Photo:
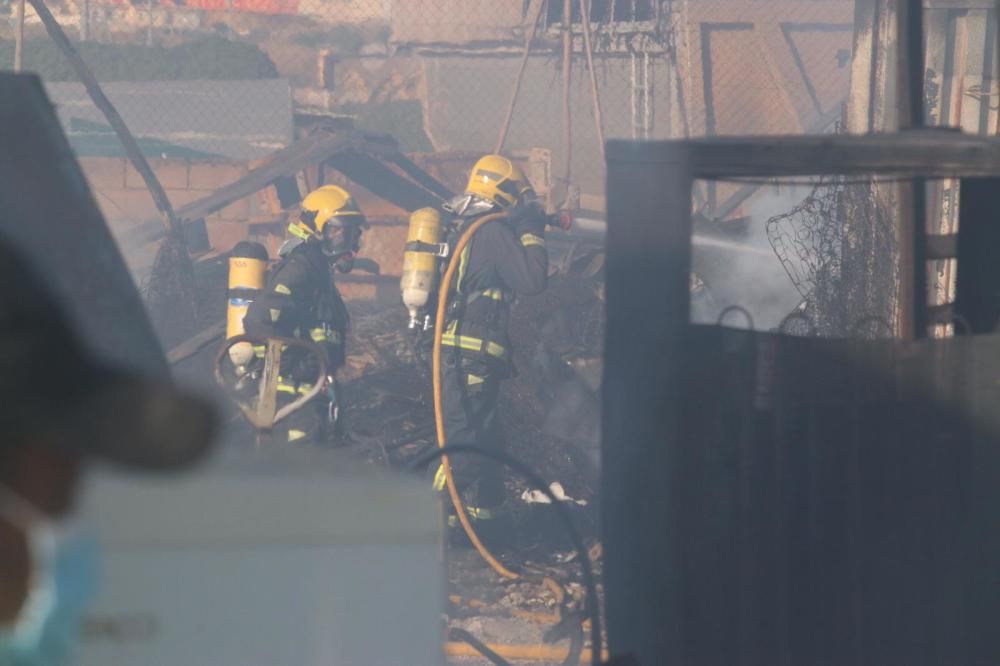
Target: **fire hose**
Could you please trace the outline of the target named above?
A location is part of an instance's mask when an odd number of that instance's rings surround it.
[[[451,252],[450,260],[440,285],[435,319],[432,360],[433,397],[438,446],[443,449],[447,444],[443,416],[441,380],[441,346],[450,286],[463,251],[478,230],[486,224],[506,217],[505,213],[493,213],[485,216],[474,222],[460,237],[455,248]],[[463,503],[457,491],[447,455],[441,455],[441,462],[445,475],[449,495],[463,529],[476,550],[491,567],[502,577],[513,580],[521,577],[503,566],[483,544],[472,526]]]
[[[482,543],[471,523],[454,481],[454,477],[446,453],[447,441],[444,426],[441,379],[441,351],[446,311],[451,283],[463,252],[474,236],[483,225],[506,218],[506,213],[494,213],[483,217],[473,223],[463,232],[454,248],[439,288],[434,328],[432,362],[433,394],[435,422],[439,452],[449,494],[458,519],[470,541],[483,559],[502,577],[514,580],[522,577],[506,568]],[[589,557],[576,532],[571,519],[566,513],[565,519],[580,553],[588,595],[587,603],[591,605],[592,615],[591,630],[595,664],[600,662],[601,638],[598,602]],[[545,483],[522,465],[505,456],[479,449],[482,455],[508,465],[524,475],[546,495],[552,495]],[[555,497],[550,497],[556,511],[562,516],[565,510]]]

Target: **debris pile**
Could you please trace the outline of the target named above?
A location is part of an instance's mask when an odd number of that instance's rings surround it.
[[[560,484],[567,496],[583,503],[572,502],[586,533],[596,534],[596,512],[594,508],[599,467],[600,359],[603,330],[603,291],[599,278],[572,273],[552,275],[548,289],[540,295],[522,298],[513,309],[511,325],[516,376],[504,382],[499,410],[510,452],[548,481]],[[400,466],[435,443],[429,357],[407,327],[406,311],[401,307],[365,306],[353,308],[348,365],[342,374],[346,419],[356,445],[367,450],[368,459],[390,466]],[[516,523],[527,529],[522,546],[530,545],[553,527],[539,515],[549,513],[521,499],[529,489],[516,477],[509,482]]]
[[[206,326],[221,317],[224,310],[225,280],[195,272],[185,242],[169,233],[159,247],[152,269],[143,284],[141,290],[153,323],[161,339],[166,346],[178,343],[198,332]],[[216,283],[220,286],[214,289],[205,287]]]
[[[570,262],[554,262],[547,290],[539,295],[520,298],[512,312],[511,335],[515,348],[516,376],[503,383],[500,411],[510,452],[560,491],[600,570],[598,535],[599,412],[600,364],[604,328],[602,254],[593,252]],[[549,506],[538,500],[522,479],[511,476],[507,504],[514,527],[509,539],[497,548],[496,555],[527,575],[525,579],[510,581],[497,576],[455,530],[448,560],[449,604],[446,622],[453,659],[471,647],[461,637],[469,635],[488,644],[535,651],[536,663],[562,663],[563,655],[586,649],[588,642],[582,615],[583,601],[579,565],[563,527]],[[341,372],[343,411],[351,441],[339,448],[299,451],[316,458],[316,465],[339,473],[364,467],[403,467],[425,450],[436,445],[428,345],[407,328],[408,315],[403,305],[352,302],[347,364]],[[206,319],[222,315],[225,298],[224,266],[215,277],[199,275],[198,298]],[[229,427],[239,434],[229,457],[238,460],[257,458],[253,431],[235,412]],[[201,353],[184,361],[179,371],[208,375],[218,345],[210,345]],[[176,342],[178,331],[192,322],[171,322],[169,317],[159,322]],[[558,582],[559,593],[537,582],[544,576]],[[541,654],[557,655],[550,661],[536,659]]]

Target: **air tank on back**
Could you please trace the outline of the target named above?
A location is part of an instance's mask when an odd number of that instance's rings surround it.
[[[226,339],[245,334],[243,320],[250,304],[265,286],[268,261],[267,249],[259,243],[245,241],[237,244],[232,251],[229,262]],[[243,342],[233,346],[229,351],[230,360],[238,367],[244,366],[251,361],[254,355],[253,346],[248,342]]]
[[[441,255],[441,247],[442,221],[440,212],[430,207],[416,210],[410,216],[409,229],[405,249],[401,282],[402,299],[410,314],[409,328],[427,327],[429,323],[429,315],[425,312],[436,284],[438,276],[438,259]]]

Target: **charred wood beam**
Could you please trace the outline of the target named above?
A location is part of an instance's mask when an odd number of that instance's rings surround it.
[[[354,131],[346,132],[321,131],[312,134],[273,154],[266,164],[249,172],[246,176],[198,200],[176,210],[176,218],[186,225],[201,219],[308,166],[320,163],[328,163],[341,170],[353,180],[374,193],[407,210],[437,204],[452,193],[445,187],[399,152],[398,146],[391,137]],[[153,222],[147,222],[131,229],[121,235],[120,241],[125,248],[139,247],[163,237],[162,226]],[[397,164],[416,184],[380,163],[375,157]]]
[[[323,161],[338,151],[358,142],[358,136],[324,133],[304,138],[273,154],[271,160],[262,166],[249,172],[246,176],[212,193],[177,210],[177,217],[185,222],[200,219],[236,201],[270,185],[279,178],[295,172],[311,164]],[[121,235],[120,242],[126,247],[137,247],[158,239],[163,235],[149,222],[137,226]]]
[[[442,199],[447,200],[452,198],[456,195],[443,184],[431,176],[408,158],[402,152],[396,152],[385,159],[398,167],[409,177],[426,189]]]
[[[423,207],[440,205],[441,199],[419,186],[404,178],[380,161],[359,150],[345,150],[337,153],[328,158],[325,162],[374,194],[405,210],[412,211]]]

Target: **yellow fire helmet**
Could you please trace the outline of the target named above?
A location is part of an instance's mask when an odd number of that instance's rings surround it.
[[[302,210],[299,218],[291,223],[288,230],[293,235],[303,240],[313,237],[323,240],[325,227],[329,224],[339,226],[351,225],[360,228],[367,228],[367,223],[361,211],[349,193],[341,187],[334,185],[325,185],[308,194],[303,200],[301,206]]]
[[[479,159],[474,166],[465,192],[491,202],[503,208],[509,208],[519,203],[527,193],[531,192],[532,188],[523,171],[507,158],[500,155],[490,154]]]

